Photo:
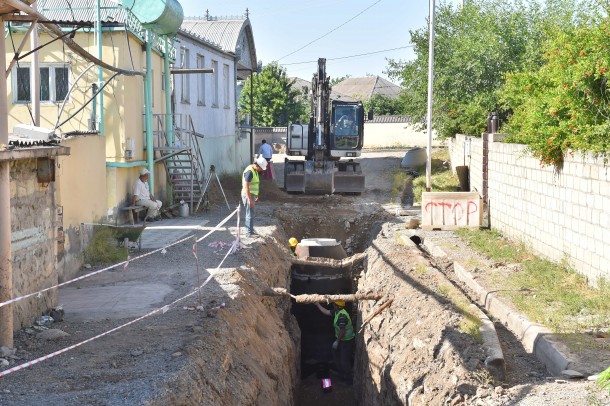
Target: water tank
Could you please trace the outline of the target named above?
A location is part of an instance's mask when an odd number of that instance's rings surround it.
[[[184,17],[183,8],[177,0],[122,0],[122,6],[126,9],[132,12],[144,27],[160,35],[173,34],[177,32],[181,25]]]

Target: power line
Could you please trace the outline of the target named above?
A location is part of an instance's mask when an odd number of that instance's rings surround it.
[[[340,25],[334,28],[323,35],[311,41],[305,45],[298,49],[288,54],[287,54],[276,60],[278,62],[283,59],[294,54],[299,51],[307,47],[317,41],[327,36],[353,20],[383,0],[378,0],[351,18]]]
[[[352,55],[333,58],[326,58],[327,61],[346,59],[363,56],[366,56],[381,53],[402,49],[414,47],[414,45],[409,45],[405,46],[393,48],[365,53]],[[313,60],[311,61],[307,61],[291,63],[286,63],[282,64],[282,66],[303,64],[314,63],[318,60]]]

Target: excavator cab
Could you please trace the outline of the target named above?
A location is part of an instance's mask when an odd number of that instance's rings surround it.
[[[331,110],[330,155],[334,157],[355,157],[360,156],[360,151],[362,147],[363,139],[364,108],[361,102],[344,102],[333,100]]]

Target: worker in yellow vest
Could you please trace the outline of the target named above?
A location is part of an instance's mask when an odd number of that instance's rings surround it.
[[[265,170],[267,166],[267,162],[262,156],[258,157],[254,163],[245,168],[242,175],[242,186],[241,197],[246,211],[245,219],[246,237],[254,237],[258,235],[254,230],[253,226],[255,202],[258,201],[259,195],[259,174]]]
[[[333,324],[335,332],[335,340],[332,345],[334,361],[339,373],[339,378],[350,386],[353,382],[352,369],[352,362],[355,349],[355,334],[354,329],[350,315],[345,309],[345,302],[336,300],[333,304],[333,312],[325,308],[318,303],[315,304],[322,314],[333,317]]]

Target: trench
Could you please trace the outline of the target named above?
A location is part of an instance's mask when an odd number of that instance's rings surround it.
[[[297,303],[292,299],[291,313],[296,319],[300,332],[300,353],[297,358],[298,386],[295,391],[296,395],[295,404],[299,406],[319,405],[336,405],[357,404],[353,388],[339,372],[338,360],[333,355],[332,343],[336,340],[332,317],[322,314],[315,305]],[[300,241],[297,251],[302,250],[306,256],[339,260],[355,254],[364,252],[379,231],[381,222],[379,213],[363,214],[339,209],[332,217],[323,217],[316,213],[301,213],[297,219],[287,213],[279,217],[286,217],[288,221],[283,222],[285,234]],[[327,266],[293,264],[289,270],[290,276],[290,293],[294,295],[313,294],[352,294],[358,290],[358,278],[363,264],[358,264],[348,269],[339,269]],[[358,325],[358,304],[347,302],[345,308],[352,320],[354,326]],[[333,303],[327,303],[322,305],[333,312]],[[357,349],[351,355],[352,366]]]

